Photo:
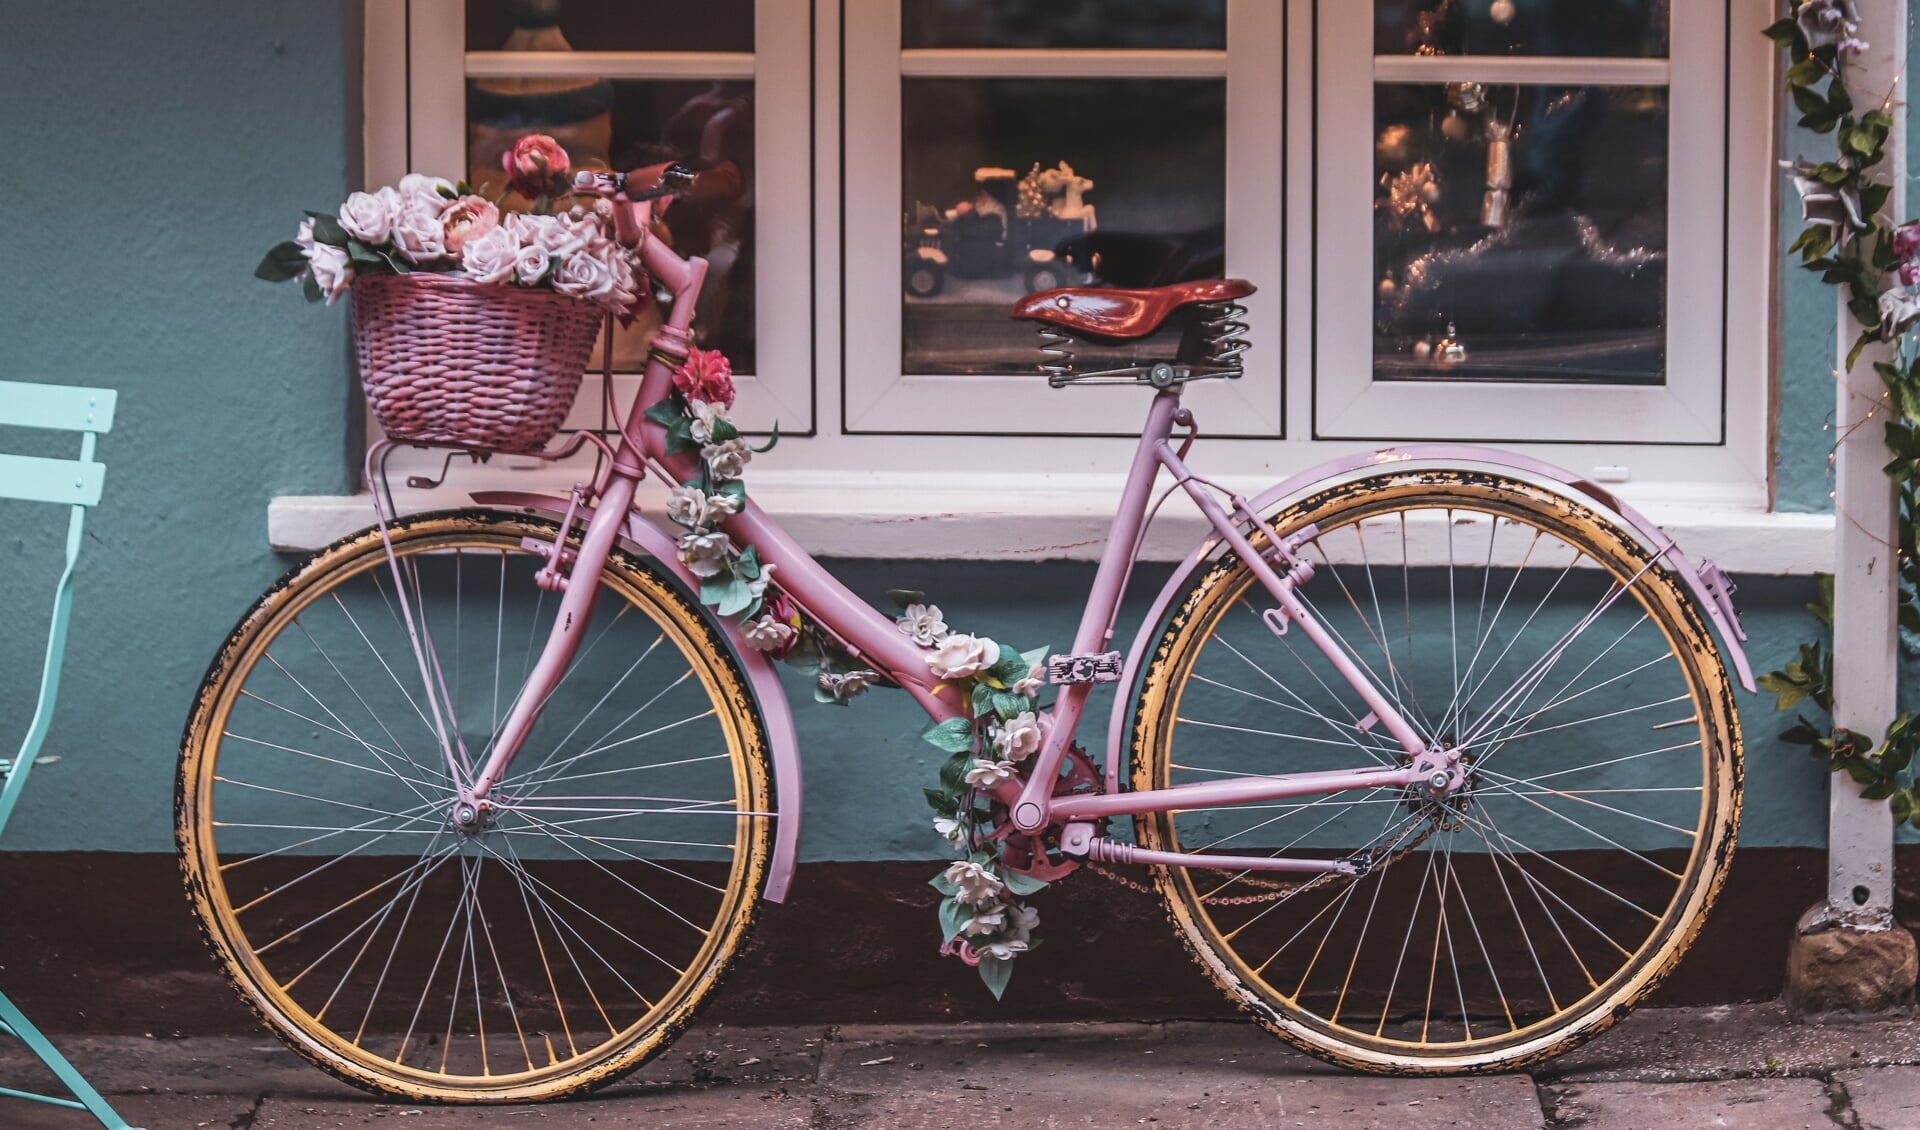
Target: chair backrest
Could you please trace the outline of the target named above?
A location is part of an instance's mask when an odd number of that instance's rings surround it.
[[[16,757],[0,761],[0,831],[5,827],[48,730],[56,697],[73,595],[73,574],[81,546],[86,509],[100,501],[105,467],[93,458],[96,437],[112,428],[117,396],[116,390],[0,381],[0,426],[80,432],[81,448],[78,460],[0,453],[0,499],[70,505],[64,568],[56,584],[38,701]]]
[[[88,506],[99,502],[105,468],[92,459],[93,437],[111,431],[117,399],[116,390],[0,381],[0,426],[83,432],[81,458],[72,460],[0,453],[0,498]]]

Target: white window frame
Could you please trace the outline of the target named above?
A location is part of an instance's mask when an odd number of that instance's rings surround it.
[[[756,373],[740,376],[737,418],[748,430],[806,434],[814,430],[813,309],[809,290],[790,283],[811,273],[813,256],[810,170],[812,59],[804,48],[813,32],[807,5],[789,0],[755,0],[755,52],[467,52],[464,0],[372,0],[367,7],[366,183],[390,185],[411,169],[439,174],[467,169],[466,81],[484,77],[585,77],[632,80],[752,80],[755,90],[755,297]],[[599,423],[601,398],[598,365],[590,372],[565,426],[582,429]],[[640,375],[616,372],[614,403],[624,411]],[[381,111],[396,101],[406,112],[395,116]]]
[[[1726,254],[1727,42],[1729,13],[1723,0],[1675,0],[1671,7],[1670,58],[1555,58],[1535,56],[1375,56],[1371,3],[1322,4],[1319,15],[1316,227],[1323,232],[1371,233],[1373,208],[1375,83],[1483,82],[1666,87],[1669,93],[1665,382],[1660,385],[1374,380],[1374,279],[1371,254],[1321,254],[1316,270],[1318,351],[1314,370],[1316,435],[1326,438],[1718,444],[1724,440]]]
[[[1278,326],[1282,254],[1281,200],[1276,188],[1282,140],[1273,123],[1285,95],[1279,66],[1283,31],[1282,10],[1270,0],[1227,0],[1227,47],[1223,50],[1000,49],[902,49],[900,0],[845,0],[846,171],[844,185],[847,307],[861,313],[859,332],[849,332],[846,348],[844,427],[849,433],[1137,435],[1143,410],[1136,398],[1071,391],[1069,401],[1037,379],[1032,366],[999,375],[935,376],[902,372],[903,303],[899,268],[902,167],[902,84],[914,78],[1214,78],[1226,82],[1226,274],[1250,280],[1260,289],[1244,303],[1255,326]],[[1279,350],[1271,348],[1246,354],[1246,375],[1236,381],[1200,381],[1187,389],[1194,411],[1232,423],[1222,434],[1278,439],[1283,433]]]
[[[1031,377],[1035,412],[1094,420],[1107,435],[927,434],[926,419],[884,435],[854,374],[861,340],[887,338],[874,318],[899,311],[899,240],[890,218],[884,247],[842,238],[842,222],[852,223],[855,173],[900,156],[898,134],[878,135],[853,100],[876,81],[896,115],[901,70],[934,66],[937,59],[901,57],[895,30],[892,72],[856,73],[875,0],[810,0],[811,26],[757,34],[756,82],[811,68],[811,89],[777,108],[799,118],[793,127],[759,126],[759,168],[765,186],[790,172],[812,180],[793,191],[761,190],[759,207],[805,203],[782,230],[811,240],[811,266],[773,268],[763,240],[760,280],[810,304],[810,334],[791,356],[818,378],[804,388],[778,389],[765,379],[741,393],[741,408],[757,422],[778,415],[784,442],[752,468],[752,492],[810,551],[827,555],[944,559],[1090,559],[1098,555],[1147,401],[1136,389],[1048,389]],[[1724,436],[1711,443],[1491,442],[1589,475],[1662,522],[1693,553],[1711,555],[1734,571],[1792,573],[1830,567],[1832,517],[1770,512],[1777,196],[1775,59],[1765,38],[1743,31],[1771,20],[1769,0],[1730,0],[1724,49],[1727,68],[1726,260]],[[1276,278],[1245,267],[1249,235],[1231,231],[1228,271],[1255,277],[1249,368],[1274,382],[1260,427],[1244,425],[1253,412],[1216,396],[1245,399],[1261,376],[1195,385],[1190,399],[1208,441],[1196,451],[1196,466],[1216,482],[1249,494],[1316,464],[1407,438],[1352,439],[1316,434],[1315,398],[1328,371],[1326,332],[1318,332],[1316,265],[1350,247],[1352,234],[1315,225],[1317,135],[1341,125],[1372,137],[1371,100],[1341,120],[1316,89],[1316,31],[1341,0],[1229,0],[1230,30],[1249,20],[1280,26],[1283,55],[1228,62],[1228,113],[1263,119],[1270,127],[1238,154],[1258,153],[1255,173],[1229,183],[1229,213],[1238,221],[1247,193],[1278,201],[1278,215],[1260,235],[1280,262]],[[414,91],[442,90],[441,102],[414,99],[414,134],[458,137],[463,117],[461,42],[437,64],[419,53],[439,22],[459,19],[459,0],[366,0],[366,169],[370,183],[390,182],[408,168],[409,22],[414,34]],[[441,491],[399,491],[403,510],[459,505],[464,490],[509,488],[564,493],[582,470],[505,455],[479,467],[458,463]],[[313,549],[368,523],[367,495],[276,498],[269,513],[269,539],[281,549]],[[1142,551],[1150,559],[1177,560],[1201,536],[1202,522],[1178,496],[1164,510]],[[1089,74],[1136,73],[1113,52],[1053,52]],[[397,454],[395,479],[441,469],[438,454]],[[598,423],[597,383],[590,377],[570,427]],[[884,303],[842,283],[864,275],[886,279]],[[760,0],[803,25],[809,0]],[[1285,423],[1284,438],[1225,439],[1276,422]],[[884,344],[898,379],[898,333]],[[897,180],[883,213],[898,215]],[[775,99],[760,96],[760,113],[773,112]]]

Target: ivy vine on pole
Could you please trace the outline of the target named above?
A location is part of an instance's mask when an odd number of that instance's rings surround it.
[[[1883,407],[1868,415],[1885,416],[1885,441],[1892,457],[1884,468],[1898,490],[1899,627],[1920,632],[1920,603],[1916,603],[1915,513],[1920,504],[1920,368],[1908,334],[1920,319],[1920,221],[1895,226],[1884,214],[1893,187],[1874,178],[1893,126],[1891,91],[1882,105],[1859,113],[1843,79],[1844,60],[1868,46],[1857,39],[1857,12],[1852,0],[1789,0],[1786,16],[1764,30],[1789,56],[1785,82],[1804,128],[1835,137],[1836,156],[1817,164],[1802,158],[1788,166],[1801,201],[1804,228],[1789,248],[1803,267],[1842,289],[1851,318],[1863,328],[1847,354],[1843,381],[1869,343],[1890,344],[1891,359],[1872,364],[1885,389]],[[1906,821],[1920,828],[1920,793],[1908,772],[1920,747],[1920,724],[1908,713],[1899,714],[1877,745],[1870,736],[1832,725],[1833,658],[1818,641],[1799,645],[1799,659],[1760,678],[1760,686],[1777,695],[1776,708],[1785,712],[1808,702],[1829,716],[1822,727],[1801,714],[1780,738],[1805,747],[1832,772],[1845,772],[1869,799],[1888,799],[1896,823]],[[1808,609],[1831,630],[1833,577],[1819,575],[1819,597]]]

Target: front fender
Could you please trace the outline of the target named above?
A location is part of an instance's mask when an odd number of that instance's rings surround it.
[[[1333,460],[1290,477],[1256,497],[1249,504],[1254,513],[1266,515],[1295,498],[1336,479],[1373,468],[1394,466],[1481,467],[1513,472],[1536,482],[1558,484],[1577,500],[1594,504],[1626,522],[1685,584],[1716,631],[1741,685],[1751,693],[1757,688],[1741,643],[1746,639],[1731,599],[1731,587],[1721,569],[1705,559],[1697,567],[1659,526],[1603,488],[1574,473],[1526,455],[1477,446],[1436,444],[1382,449]],[[1213,559],[1223,540],[1215,533],[1190,552],[1161,591],[1127,655],[1126,666],[1110,719],[1105,782],[1108,792],[1118,792],[1130,734],[1128,713],[1135,684],[1171,604],[1187,591],[1194,574]]]
[[[776,803],[774,848],[763,897],[772,902],[785,901],[795,867],[802,809],[802,776],[797,735],[775,662],[764,653],[747,647],[735,623],[728,618],[713,617],[730,642],[759,702],[774,768]],[[700,582],[681,561],[670,537],[636,513],[629,516],[624,535],[626,540],[678,577],[692,592],[699,592]],[[477,505],[499,508],[531,510],[562,520],[568,509],[568,499],[520,491],[481,491],[470,496]]]

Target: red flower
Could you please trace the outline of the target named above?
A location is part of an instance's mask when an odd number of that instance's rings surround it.
[[[791,628],[794,634],[790,636],[783,646],[770,653],[772,658],[777,660],[785,658],[798,643],[803,622],[801,615],[788,596],[783,592],[775,591],[766,601],[763,612],[774,620]]]
[[[690,350],[687,359],[673,374],[674,385],[686,398],[731,408],[736,394],[729,361],[720,351],[703,351],[696,348]]]
[[[1893,249],[1898,260],[1899,276],[1903,285],[1911,286],[1920,281],[1920,220],[1900,226],[1895,231],[1893,237]]]
[[[571,187],[567,176],[570,166],[567,152],[552,138],[541,133],[521,136],[502,156],[502,163],[514,190],[530,200],[557,195]]]

